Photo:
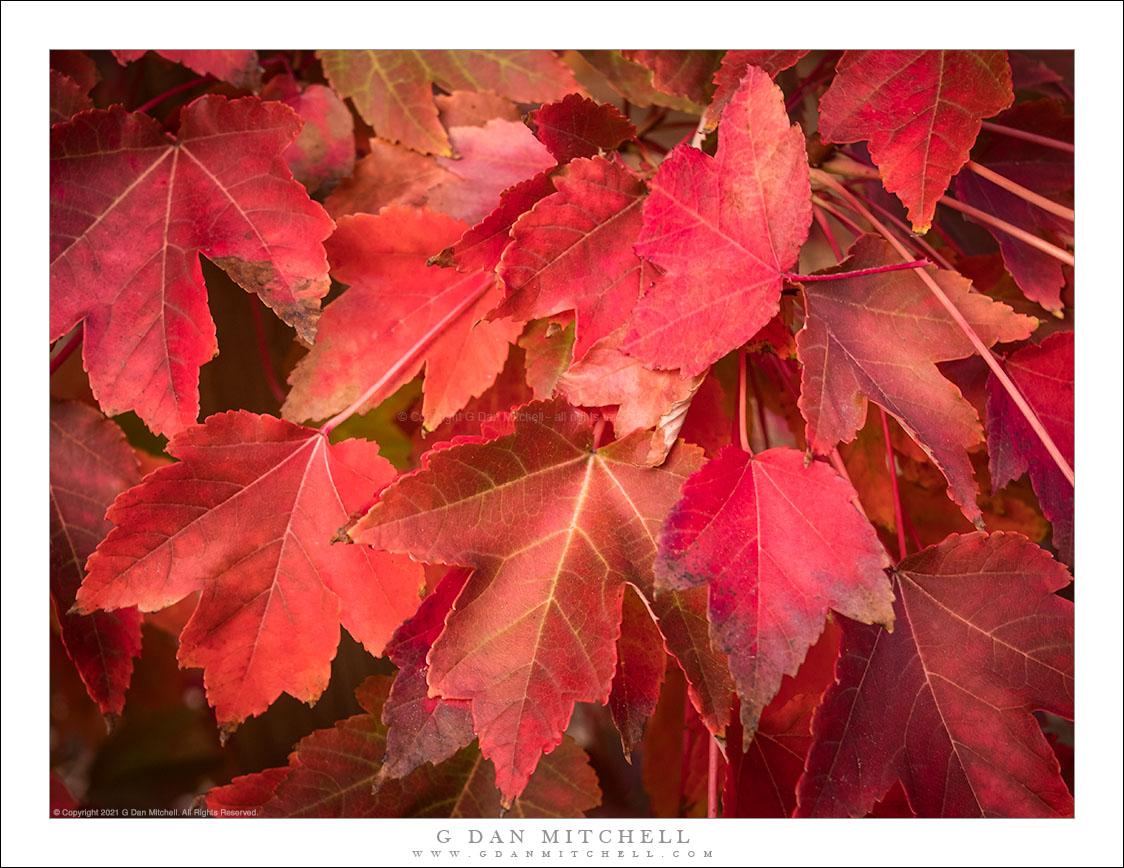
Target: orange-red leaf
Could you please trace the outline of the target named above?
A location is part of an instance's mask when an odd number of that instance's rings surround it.
[[[50,414],[50,489],[51,509],[50,592],[64,647],[76,666],[89,695],[104,715],[119,715],[124,707],[125,693],[131,678],[134,658],[141,652],[141,617],[135,607],[86,615],[68,614],[83,577],[86,560],[113,526],[103,515],[116,496],[140,480],[137,458],[120,429],[94,409],[80,403],[52,403]]]
[[[327,245],[334,277],[350,288],[326,308],[315,347],[298,365],[289,379],[293,386],[283,408],[284,417],[295,420],[324,419],[346,408],[375,383],[380,386],[359,412],[377,404],[410,380],[425,366],[423,414],[428,431],[492,386],[523,326],[509,321],[478,322],[499,301],[500,293],[493,274],[481,271],[466,273],[426,266],[427,259],[466,231],[465,224],[425,209],[394,207],[375,215],[361,214],[343,218]]]
[[[207,256],[247,290],[254,292],[309,343],[314,338],[321,298],[330,286],[322,242],[332,230],[332,221],[293,179],[281,155],[300,129],[300,120],[288,106],[251,98],[229,101],[219,96],[204,96],[184,108],[177,139],[167,136],[154,119],[119,108],[87,112],[52,128],[50,338],[57,338],[85,320],[83,355],[93,392],[110,416],[134,409],[155,432],[172,435],[195,422],[199,411],[198,368],[216,353],[215,327],[208,310],[199,254]]]
[[[467,442],[429,452],[420,471],[397,480],[349,534],[354,541],[407,554],[418,560],[476,567],[428,655],[430,695],[471,701],[474,725],[484,754],[496,764],[496,781],[508,803],[523,790],[541,755],[558,744],[577,701],[606,702],[610,693],[621,621],[621,599],[625,581],[650,589],[656,534],[686,475],[699,465],[698,450],[681,445],[659,469],[633,463],[643,434],[594,450],[591,421],[561,401],[533,403],[516,412],[514,432],[489,442]]]
[[[873,529],[855,507],[856,492],[824,462],[813,462],[805,468],[802,452],[780,447],[752,456],[732,445],[689,479],[661,534],[656,573],[659,586],[682,589],[709,583],[709,616],[713,646],[729,656],[730,667],[741,701],[741,716],[746,746],[755,734],[762,709],[774,698],[784,675],[794,675],[824,627],[829,608],[865,623],[893,624],[892,597],[885,571],[891,564]]]
[[[378,720],[390,684],[386,677],[372,677],[355,692],[366,712],[338,722],[333,729],[318,730],[302,740],[289,758],[289,766],[242,777],[207,793],[206,806],[222,817],[221,811],[253,811],[249,816],[268,817],[498,818],[501,813],[500,793],[492,783],[491,767],[476,747],[465,747],[440,765],[419,769],[403,780],[386,780],[375,791],[387,733]],[[565,738],[554,753],[545,758],[520,798],[512,805],[508,816],[516,818],[577,818],[600,803],[601,791],[585,752],[571,738]],[[247,816],[230,812],[226,816]]]
[[[783,274],[794,264],[811,222],[810,188],[803,133],[786,118],[782,92],[763,71],[751,66],[723,115],[715,158],[684,145],[674,150],[660,166],[643,209],[643,229],[635,252],[666,272],[637,304],[624,350],[655,367],[679,370],[690,377],[753,336],[777,312]]]
[[[335,533],[395,472],[372,443],[352,439],[330,446],[325,434],[266,416],[239,411],[216,415],[173,438],[166,451],[180,461],[160,469],[117,498],[106,517],[116,526],[89,559],[86,578],[76,600],[79,611],[137,606],[143,611],[159,611],[197,590],[202,592],[197,608],[181,634],[178,657],[182,666],[203,666],[207,696],[226,732],[248,716],[260,714],[284,691],[304,701],[315,701],[327,684],[341,625],[377,655],[397,625],[417,608],[421,569],[407,560],[360,548],[330,544]]]
[[[641,229],[641,211],[646,191],[643,182],[619,162],[596,157],[573,160],[552,178],[556,192],[536,202],[530,211],[524,212],[510,229],[511,242],[504,250],[498,271],[509,295],[496,313],[525,321],[573,309],[576,314],[575,358],[581,359],[592,345],[626,323],[641,292],[651,282],[651,271],[632,250]]]
[[[983,120],[1010,106],[1014,96],[1006,51],[928,50],[847,51],[836,67],[836,77],[821,101],[820,133],[825,141],[840,143],[868,140],[871,157],[879,169],[886,189],[898,195],[908,211],[915,232],[925,233],[931,224],[936,204],[967,159]]]

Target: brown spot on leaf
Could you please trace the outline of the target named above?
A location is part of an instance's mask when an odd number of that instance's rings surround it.
[[[317,324],[320,315],[320,299],[323,294],[312,280],[305,279],[298,282],[292,287],[282,292],[294,301],[278,298],[277,272],[269,261],[248,262],[237,257],[223,257],[211,260],[226,272],[232,280],[249,292],[253,292],[285,322],[294,328],[302,342],[311,347],[315,340]],[[327,280],[323,289],[327,289]]]

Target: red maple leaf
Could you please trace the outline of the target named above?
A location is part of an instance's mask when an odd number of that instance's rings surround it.
[[[879,168],[885,189],[897,194],[907,209],[915,231],[922,234],[929,229],[938,200],[945,193],[951,179],[966,162],[983,120],[1010,106],[1013,99],[1010,69],[1005,51],[969,51],[879,50],[875,51],[847,51],[836,66],[836,77],[821,101],[820,134],[826,142],[847,143],[868,140],[872,160]]]
[[[618,148],[624,141],[635,139],[636,129],[612,104],[600,104],[579,94],[569,94],[561,101],[545,105],[527,115],[527,123],[558,163],[562,164],[579,157],[593,157]]]
[[[146,612],[166,608],[195,591],[202,591],[198,606],[181,634],[178,658],[182,666],[202,666],[208,696],[225,734],[247,717],[261,714],[283,691],[312,703],[327,685],[341,625],[377,656],[396,626],[418,606],[421,570],[406,559],[330,543],[338,528],[395,475],[392,467],[368,441],[350,440],[331,445],[323,433],[269,417],[238,411],[213,416],[172,439],[166,450],[180,461],[156,471],[117,498],[106,517],[116,526],[90,557],[75,609],[80,612],[135,606]]]
[[[467,702],[428,696],[428,666],[426,659],[434,641],[441,633],[453,604],[473,571],[467,568],[452,568],[422,602],[414,616],[401,625],[387,644],[386,654],[399,669],[382,710],[381,720],[387,726],[386,749],[376,786],[388,778],[402,778],[427,762],[437,765],[475,740],[470,707]]]
[[[682,499],[671,512],[661,535],[656,574],[659,587],[686,588],[709,582],[709,615],[712,644],[727,656],[741,702],[741,718],[746,746],[755,734],[762,709],[774,698],[784,675],[794,675],[824,627],[829,608],[863,622],[893,625],[892,596],[884,570],[891,564],[874,531],[855,506],[856,492],[825,463],[815,461],[805,468],[801,452],[781,447],[753,456],[731,445],[686,482]]]
[[[545,171],[512,186],[500,194],[498,205],[482,220],[466,233],[455,243],[431,259],[429,263],[447,267],[454,266],[461,271],[485,270],[492,271],[496,269],[507,246],[511,243],[510,230],[521,215],[528,211],[539,201],[555,192],[552,171]]]
[[[796,807],[796,790],[812,740],[812,718],[824,692],[834,682],[834,668],[840,645],[840,629],[835,621],[829,621],[822,635],[810,650],[795,677],[786,675],[776,696],[762,712],[758,729],[748,747],[743,752],[741,721],[733,720],[730,730],[731,744],[727,744],[727,764],[722,800],[722,817],[791,817]]]
[[[51,501],[50,592],[64,647],[75,664],[91,699],[110,720],[122,712],[133,669],[133,660],[141,651],[141,615],[135,608],[81,615],[68,613],[83,578],[85,561],[113,526],[103,516],[116,496],[140,480],[137,457],[121,430],[93,408],[74,402],[52,403],[50,413]]]
[[[802,370],[800,408],[807,422],[807,438],[812,450],[827,455],[840,441],[850,442],[864,423],[868,400],[875,402],[896,418],[949,480],[948,494],[969,520],[979,521],[978,491],[966,450],[983,441],[982,429],[976,411],[936,366],[937,362],[970,357],[975,351],[971,343],[914,270],[900,270],[805,284],[806,321],[796,339]],[[971,284],[956,272],[932,270],[933,277],[986,345],[1028,338],[1038,321],[1015,313],[1008,306],[971,291]],[[901,261],[879,237],[863,234],[852,247],[846,260],[828,273],[877,268]]]
[[[754,335],[777,312],[783,274],[794,264],[811,222],[810,190],[803,132],[787,120],[781,91],[762,70],[750,66],[738,91],[723,113],[717,155],[713,158],[684,144],[673,151],[660,166],[643,209],[643,227],[635,252],[666,272],[637,304],[624,350],[657,368],[680,369],[684,376],[694,375]]]
[[[171,435],[194,423],[199,413],[198,368],[217,353],[214,324],[210,316],[198,254],[204,254],[247,290],[254,292],[309,343],[314,338],[321,298],[328,290],[327,262],[321,243],[332,230],[332,221],[292,177],[281,155],[300,129],[300,118],[287,106],[251,98],[229,101],[219,96],[204,96],[184,108],[178,138],[168,136],[154,119],[115,107],[85,113],[52,128],[50,332],[53,341],[84,320],[83,356],[93,392],[109,416],[134,409],[152,430]]]
[[[427,202],[431,207],[456,219],[474,223],[482,219],[491,212],[500,193],[513,185],[554,167],[556,161],[545,147],[523,123],[493,118],[482,127],[470,126],[453,128],[448,132],[459,154],[457,159],[441,156],[435,161],[450,173],[451,178],[431,189],[427,195]]]
[[[513,433],[488,442],[467,442],[429,452],[420,471],[398,479],[349,533],[353,540],[390,551],[406,552],[418,560],[476,567],[428,655],[430,695],[471,701],[474,725],[484,755],[496,764],[496,782],[508,803],[523,790],[541,755],[558,744],[577,701],[605,702],[610,695],[625,581],[650,590],[657,530],[687,474],[699,464],[699,451],[685,445],[673,451],[665,465],[654,469],[633,463],[644,434],[594,449],[591,421],[561,401],[528,404],[516,413]]]
[[[207,807],[221,816],[224,809],[234,816],[252,808],[256,817],[432,817],[494,818],[502,814],[500,794],[492,782],[491,768],[475,746],[464,748],[437,766],[419,769],[403,780],[385,780],[376,788],[388,734],[378,720],[389,688],[389,678],[374,676],[362,683],[355,694],[366,712],[338,722],[332,729],[319,730],[302,739],[289,758],[289,766],[237,778],[226,786],[212,789],[206,796]],[[510,806],[509,816],[516,818],[577,818],[600,803],[601,792],[585,751],[567,736],[552,754],[545,758],[519,799]]]
[[[181,64],[202,75],[210,75],[228,82],[237,87],[257,92],[260,88],[262,71],[259,65],[257,52],[252,50],[178,50],[165,49],[153,51],[170,61]],[[119,63],[124,64],[138,60],[147,52],[143,50],[114,50],[113,53]]]
[[[706,129],[712,129],[718,124],[721,114],[739,86],[748,66],[752,65],[763,70],[771,77],[775,78],[778,73],[797,64],[802,57],[809,53],[805,50],[729,50],[723,56],[719,69],[714,73],[715,92],[706,112]]]
[[[1073,560],[1074,486],[1064,476],[994,375],[989,375],[987,385],[988,448],[993,489],[997,491],[1027,472],[1044,514],[1053,526],[1053,540],[1060,557],[1069,564]],[[1039,346],[1027,346],[1013,353],[1004,363],[1004,368],[1024,396],[1067,461],[1073,465],[1075,440],[1074,423],[1074,332],[1068,331],[1048,336]]]
[[[498,271],[508,295],[496,314],[526,321],[574,309],[576,316],[575,358],[581,359],[592,345],[626,323],[642,290],[651,282],[651,271],[632,250],[641,229],[641,210],[646,192],[643,182],[621,163],[596,157],[573,160],[552,177],[556,192],[538,201],[517,219],[510,230],[511,241],[502,254]]]
[[[1073,154],[1006,136],[990,136],[973,150],[973,159],[1002,176],[1060,204],[1073,203]],[[1073,236],[1074,222],[1049,212],[974,172],[963,171],[957,176],[957,193],[961,200],[1032,234],[1049,239],[1056,234]],[[1063,309],[1060,292],[1065,285],[1065,275],[1060,261],[989,223],[984,225],[997,241],[1006,267],[1026,297],[1058,316]],[[1051,99],[1016,105],[996,119],[1003,125],[1064,141],[1073,140],[1073,116],[1064,116],[1061,104]]]
[[[711,50],[681,50],[626,50],[621,52],[626,58],[651,70],[653,86],[663,92],[681,96],[696,104],[706,104],[713,89],[713,81],[716,69],[723,55],[723,51]]]
[[[478,322],[499,301],[500,291],[493,273],[481,271],[465,273],[426,266],[427,258],[467,230],[467,225],[426,209],[394,207],[375,215],[361,214],[343,218],[327,245],[334,277],[350,288],[325,309],[316,344],[290,376],[292,386],[282,412],[292,420],[324,419],[344,409],[375,385],[379,386],[358,410],[362,413],[409,381],[426,366],[423,413],[429,430],[489,388],[503,368],[510,347],[523,327],[510,321]]]
[[[619,438],[640,430],[654,429],[651,448],[646,463],[659,464],[676,441],[693,398],[706,376],[705,372],[690,378],[681,377],[678,371],[659,371],[649,369],[638,359],[623,352],[619,347],[625,333],[623,327],[595,343],[581,360],[573,363],[557,378],[556,389],[574,405],[589,408],[605,408]]]
[[[382,208],[394,205],[420,206],[425,204],[429,191],[440,184],[452,181],[453,175],[437,163],[435,158],[412,151],[400,145],[393,144],[372,138],[369,142],[369,153],[357,161],[350,177],[344,179],[324,202],[326,210],[337,221],[348,214],[363,213],[377,214]]]
[[[263,98],[279,100],[294,109],[302,118],[304,125],[296,140],[285,150],[284,157],[295,178],[314,195],[322,188],[326,191],[332,189],[339,180],[352,176],[355,165],[354,121],[345,103],[327,86],[316,84],[303,85],[290,74],[281,74],[269,79],[263,91]]]
[[[1031,711],[1040,709],[1073,719],[1073,604],[1053,593],[1071,582],[1065,568],[1019,533],[957,534],[904,560],[897,569],[894,633],[845,621],[836,682],[827,692],[813,722],[814,740],[798,790],[798,816],[863,816],[900,779],[914,811],[921,817],[1035,817],[1072,815],[1073,801],[1059,773],[1058,762]]]
[[[711,734],[724,738],[734,696],[734,688],[726,656],[712,647],[707,612],[708,589],[702,586],[679,591],[661,592],[651,604],[668,652],[674,657],[687,682],[687,694],[702,723]]]
[[[645,725],[656,708],[668,659],[663,639],[646,599],[636,588],[631,586],[626,588],[622,603],[621,635],[617,643],[617,662],[608,704],[614,721],[620,734],[625,757],[631,761],[631,754],[641,743]]]

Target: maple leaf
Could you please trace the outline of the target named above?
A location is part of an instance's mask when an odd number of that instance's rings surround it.
[[[1007,179],[1060,203],[1072,202],[1073,180],[1073,156],[1055,149],[1004,136],[991,136],[972,151],[975,160]],[[1051,233],[1073,236],[1073,222],[1041,208],[973,172],[964,171],[957,178],[957,195],[962,201],[1039,237],[1048,237]],[[1012,277],[1026,296],[1056,315],[1063,310],[1061,291],[1065,284],[1065,275],[1061,263],[1052,256],[989,224],[983,224],[998,243],[1004,262]],[[1065,141],[1073,140],[1073,117],[1064,116],[1061,105],[1052,99],[1017,105],[996,119],[1004,125]]]
[[[870,399],[896,418],[948,478],[948,495],[972,522],[979,521],[978,491],[966,450],[982,442],[982,429],[975,410],[934,363],[969,357],[975,352],[971,342],[912,268],[806,284],[805,289],[806,322],[796,341],[802,364],[800,408],[807,423],[807,440],[814,451],[826,455],[841,441],[850,442],[863,424]],[[1015,313],[1007,306],[970,291],[970,283],[955,272],[932,269],[930,273],[986,346],[1028,338],[1038,321]],[[862,235],[854,243],[845,262],[825,273],[881,267],[901,261],[878,236]]]
[[[820,133],[825,142],[848,143],[866,140],[887,190],[896,194],[906,207],[915,232],[924,234],[930,227],[936,205],[954,176],[967,160],[983,120],[1012,105],[1013,93],[1006,51],[882,50],[846,52],[836,66],[836,76],[821,100]]]
[[[487,91],[474,91],[458,90],[448,94],[437,94],[435,98],[441,124],[447,129],[464,126],[484,126],[489,120],[498,119],[509,121],[521,121],[521,114],[517,105],[510,100]]]
[[[323,85],[313,84],[302,86],[291,74],[276,75],[268,81],[263,91],[263,98],[280,100],[295,110],[305,122],[296,140],[285,150],[284,157],[295,178],[305,185],[311,194],[317,193],[321,188],[330,189],[341,179],[352,175],[355,163],[354,122],[349,109],[331,89]]]
[[[377,676],[367,679],[355,692],[366,713],[339,722],[331,729],[316,731],[302,740],[290,756],[288,766],[238,778],[226,786],[210,790],[205,801],[211,810],[256,808],[255,817],[499,817],[502,813],[499,793],[491,783],[488,765],[476,747],[464,748],[440,765],[418,770],[405,779],[387,781],[373,791],[383,756],[387,730],[378,722],[390,679]],[[579,817],[600,803],[601,792],[585,752],[568,736],[542,763],[520,798],[513,803],[509,815],[516,818],[554,818]]]
[[[645,724],[656,709],[667,662],[667,657],[662,636],[642,594],[635,587],[627,587],[623,598],[621,632],[617,645],[617,660],[608,705],[620,735],[625,758],[631,762],[631,754],[641,743]]]
[[[706,104],[713,88],[713,77],[724,52],[716,50],[628,50],[620,52],[627,58],[651,70],[653,85],[660,91],[684,97],[696,104]]]
[[[485,270],[492,271],[498,267],[504,251],[511,242],[510,230],[521,215],[528,211],[539,201],[555,192],[552,173],[547,170],[516,184],[501,193],[498,205],[482,220],[466,233],[456,242],[431,259],[429,264],[444,267],[455,267],[461,271]]]
[[[921,817],[1035,817],[1072,815],[1073,801],[1061,778],[1055,756],[1031,712],[1037,708],[1073,719],[1073,604],[1053,593],[1071,583],[1066,569],[1018,533],[954,535],[902,561],[897,570],[894,634],[845,621],[836,682],[827,692],[813,722],[814,740],[798,790],[798,816],[862,816],[900,779],[913,810]]]
[[[87,561],[87,577],[77,595],[77,612],[135,606],[146,612],[166,608],[194,591],[202,591],[198,605],[181,635],[178,656],[181,666],[203,667],[208,697],[226,734],[247,717],[262,713],[283,691],[312,703],[326,687],[342,624],[376,656],[396,626],[417,608],[421,569],[404,558],[329,543],[337,529],[395,474],[372,442],[352,440],[330,445],[325,434],[266,416],[234,411],[213,416],[170,440],[166,451],[180,461],[156,471],[117,498],[106,517],[116,526]]]
[[[615,149],[624,142],[636,138],[636,129],[612,104],[599,104],[579,94],[569,94],[562,101],[545,105],[529,114],[526,122],[558,163],[562,164],[579,157],[593,157]]]
[[[443,577],[434,591],[423,600],[414,616],[399,626],[386,648],[387,656],[399,669],[382,710],[381,720],[387,727],[386,748],[375,786],[380,786],[385,778],[403,778],[424,763],[438,764],[475,740],[470,707],[467,702],[428,696],[427,667],[426,659],[434,640],[440,635],[453,604],[473,571],[466,568],[454,568]]]
[[[651,464],[659,464],[675,443],[692,400],[706,376],[706,372],[689,378],[682,378],[677,371],[653,371],[619,348],[625,332],[622,328],[595,343],[582,360],[572,364],[557,380],[556,387],[573,405],[591,408],[617,407],[607,414],[613,423],[615,435],[623,437],[640,430],[654,429],[651,448],[645,462]]]
[[[93,108],[93,102],[77,81],[68,76],[51,68],[50,73],[50,124],[67,122],[77,113]]]
[[[604,77],[608,85],[634,106],[646,107],[654,104],[690,113],[697,113],[702,107],[683,96],[662,91],[655,86],[653,70],[626,57],[622,51],[597,50],[587,50],[580,52],[585,60]]]
[[[283,416],[291,420],[324,419],[349,406],[374,384],[382,384],[358,412],[364,412],[411,380],[426,365],[423,412],[428,431],[492,385],[523,325],[508,321],[478,322],[501,298],[494,274],[476,270],[467,274],[426,266],[427,257],[465,232],[467,225],[426,209],[392,207],[377,215],[361,214],[343,218],[327,245],[334,277],[350,288],[326,307],[315,346],[289,376],[292,387],[283,407]]]
[[[891,590],[884,571],[891,563],[871,526],[854,506],[855,490],[822,461],[805,466],[802,452],[780,446],[753,456],[731,445],[686,482],[681,502],[672,510],[660,538],[660,554],[655,567],[658,587],[683,589],[709,582],[710,641],[727,656],[740,699],[745,746],[754,738],[761,712],[778,691],[783,675],[795,675],[806,653],[823,630],[829,608],[865,623],[893,624]]]
[[[450,50],[334,50],[317,52],[329,83],[344,97],[351,98],[363,119],[383,138],[425,153],[451,155],[453,151],[439,119],[432,91],[433,83],[447,91],[466,90],[489,91],[517,102],[547,102],[581,89],[568,68],[549,50],[512,51]]]
[[[56,70],[76,82],[80,88],[83,94],[88,94],[102,78],[95,62],[83,51],[75,50],[51,50],[49,56],[51,69]]]
[[[740,721],[731,721],[730,734],[733,746],[728,746],[726,754],[727,763],[722,800],[722,817],[791,817],[796,807],[796,790],[812,740],[812,718],[824,692],[834,680],[834,668],[840,645],[840,629],[834,621],[829,621],[822,635],[811,649],[795,676],[785,676],[778,693],[762,713],[760,723],[752,741],[743,752],[740,743],[742,735]]]
[[[641,229],[641,210],[646,192],[643,182],[619,162],[596,157],[575,159],[553,176],[555,192],[538,201],[515,221],[510,231],[511,241],[502,254],[498,270],[508,295],[495,314],[525,321],[573,309],[576,315],[575,358],[581,359],[592,345],[626,323],[642,290],[651,282],[651,271],[632,250]]]
[[[117,495],[140,480],[137,458],[120,429],[90,406],[71,402],[52,402],[50,413],[50,489],[51,509],[50,594],[65,649],[75,664],[90,697],[111,721],[122,712],[133,669],[132,659],[141,652],[141,615],[135,608],[84,615],[68,614],[83,577],[85,561],[113,526],[103,516]]]
[[[458,127],[450,130],[449,134],[459,153],[460,158],[438,157],[436,162],[449,171],[453,178],[438,185],[429,192],[427,199],[430,206],[457,219],[472,222],[480,221],[494,208],[496,198],[506,189],[541,172],[554,167],[556,161],[523,123],[494,119],[481,126]]]
[[[1053,526],[1053,539],[1062,561],[1073,562],[1074,487],[1064,476],[993,373],[988,377],[987,436],[993,490],[997,491],[1027,472],[1044,514]],[[1013,353],[1004,363],[1004,368],[1024,396],[1071,467],[1074,460],[1074,333],[1070,331],[1050,335],[1039,346],[1027,346]]]
[[[230,83],[237,87],[257,92],[260,88],[262,71],[259,65],[257,52],[253,50],[154,50],[155,53],[175,63],[179,63],[202,75],[210,75]],[[139,60],[147,50],[113,50],[114,56],[122,65]]]
[[[427,453],[421,471],[402,477],[381,493],[380,500],[349,533],[352,540],[390,551],[409,553],[415,560],[476,567],[428,655],[430,695],[471,701],[474,725],[484,755],[496,764],[496,781],[507,804],[523,790],[542,753],[557,745],[577,701],[607,701],[611,688],[625,581],[650,589],[657,531],[684,478],[699,464],[699,451],[685,444],[674,450],[666,463],[656,470],[632,463],[643,434],[595,449],[590,419],[561,401],[528,404],[515,414],[514,433],[486,442],[467,442]]]
[[[154,119],[116,107],[82,113],[69,123],[52,126],[50,320],[52,341],[84,321],[83,356],[93,392],[109,416],[134,409],[154,432],[172,435],[195,422],[199,411],[198,368],[217,352],[214,324],[208,311],[198,253],[223,268],[236,283],[255,293],[308,342],[313,339],[320,303],[329,286],[323,243],[334,223],[293,179],[281,155],[301,127],[296,113],[277,102],[204,96],[184,108],[177,139],[169,138]]]
[[[798,126],[790,125],[784,110],[783,94],[763,71],[751,66],[722,116],[716,157],[681,144],[660,165],[643,208],[643,227],[635,252],[666,272],[636,305],[624,350],[657,368],[679,369],[684,376],[693,376],[752,336],[777,312],[783,274],[794,264],[811,222],[810,189],[803,134]]]
[[[369,153],[358,161],[351,176],[343,180],[324,202],[326,210],[337,221],[348,214],[361,213],[377,214],[382,208],[395,205],[420,206],[425,204],[429,191],[440,184],[452,182],[455,177],[433,158],[378,139],[370,139]]]
[[[726,655],[714,650],[710,641],[707,607],[707,587],[697,587],[679,591],[668,591],[659,594],[651,603],[667,651],[676,661],[686,680],[687,694],[702,723],[711,734],[724,739],[735,689],[730,673]]]
[[[745,73],[747,67],[751,65],[761,69],[773,78],[780,72],[797,64],[809,51],[803,50],[730,50],[725,53],[718,69],[714,75],[714,95],[706,111],[706,130],[712,130],[718,124],[722,112],[736,91]]]

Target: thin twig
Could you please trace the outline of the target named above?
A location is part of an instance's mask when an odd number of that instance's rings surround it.
[[[1035,235],[992,215],[966,204],[946,195],[941,197],[939,202],[944,205],[967,214],[969,217],[998,229],[1018,239],[1063,263],[1072,266],[1076,263],[1073,255]]]
[[[136,112],[146,112],[165,100],[182,92],[193,88],[201,84],[211,82],[216,80],[213,76],[208,74],[184,83],[172,88],[165,92],[149,100],[134,110]]]
[[[257,349],[262,369],[269,388],[271,392],[279,404],[284,403],[285,393],[277,379],[270,356],[264,322],[261,312],[261,303],[256,295],[248,293],[247,297],[250,305]]]
[[[707,817],[711,819],[718,817],[718,797],[719,765],[720,753],[717,741],[712,736],[709,740],[707,802]]]
[[[814,275],[804,275],[788,272],[784,273],[784,278],[794,282],[811,282],[837,280],[895,271],[928,267],[933,267],[933,263],[925,259],[918,259],[906,262],[851,271]]]
[[[841,222],[850,231],[857,237],[870,231],[862,227],[855,221],[845,214],[832,203],[821,197],[813,195],[812,200],[813,204],[822,208]]]
[[[899,548],[899,560],[904,560],[907,555],[907,549],[902,505],[897,472],[888,419],[886,412],[883,408],[879,407],[886,449],[888,468],[891,480],[895,514],[895,519]]]
[[[839,246],[834,237],[823,209],[817,205],[813,207],[814,217],[832,251],[837,263],[841,261],[843,257]]]
[[[970,160],[964,165],[972,172],[1034,205],[1048,212],[1071,222],[1075,222],[1075,212],[1070,209],[1034,192],[988,168]]]
[[[1074,153],[1074,145],[1034,133],[985,121],[981,125],[982,129],[1007,136],[1024,140],[1069,153]]]
[[[745,350],[740,350],[738,354],[739,366],[738,371],[739,375],[738,420],[738,430],[740,447],[745,452],[751,455],[753,454],[749,441],[746,409],[747,399],[747,363]]]

